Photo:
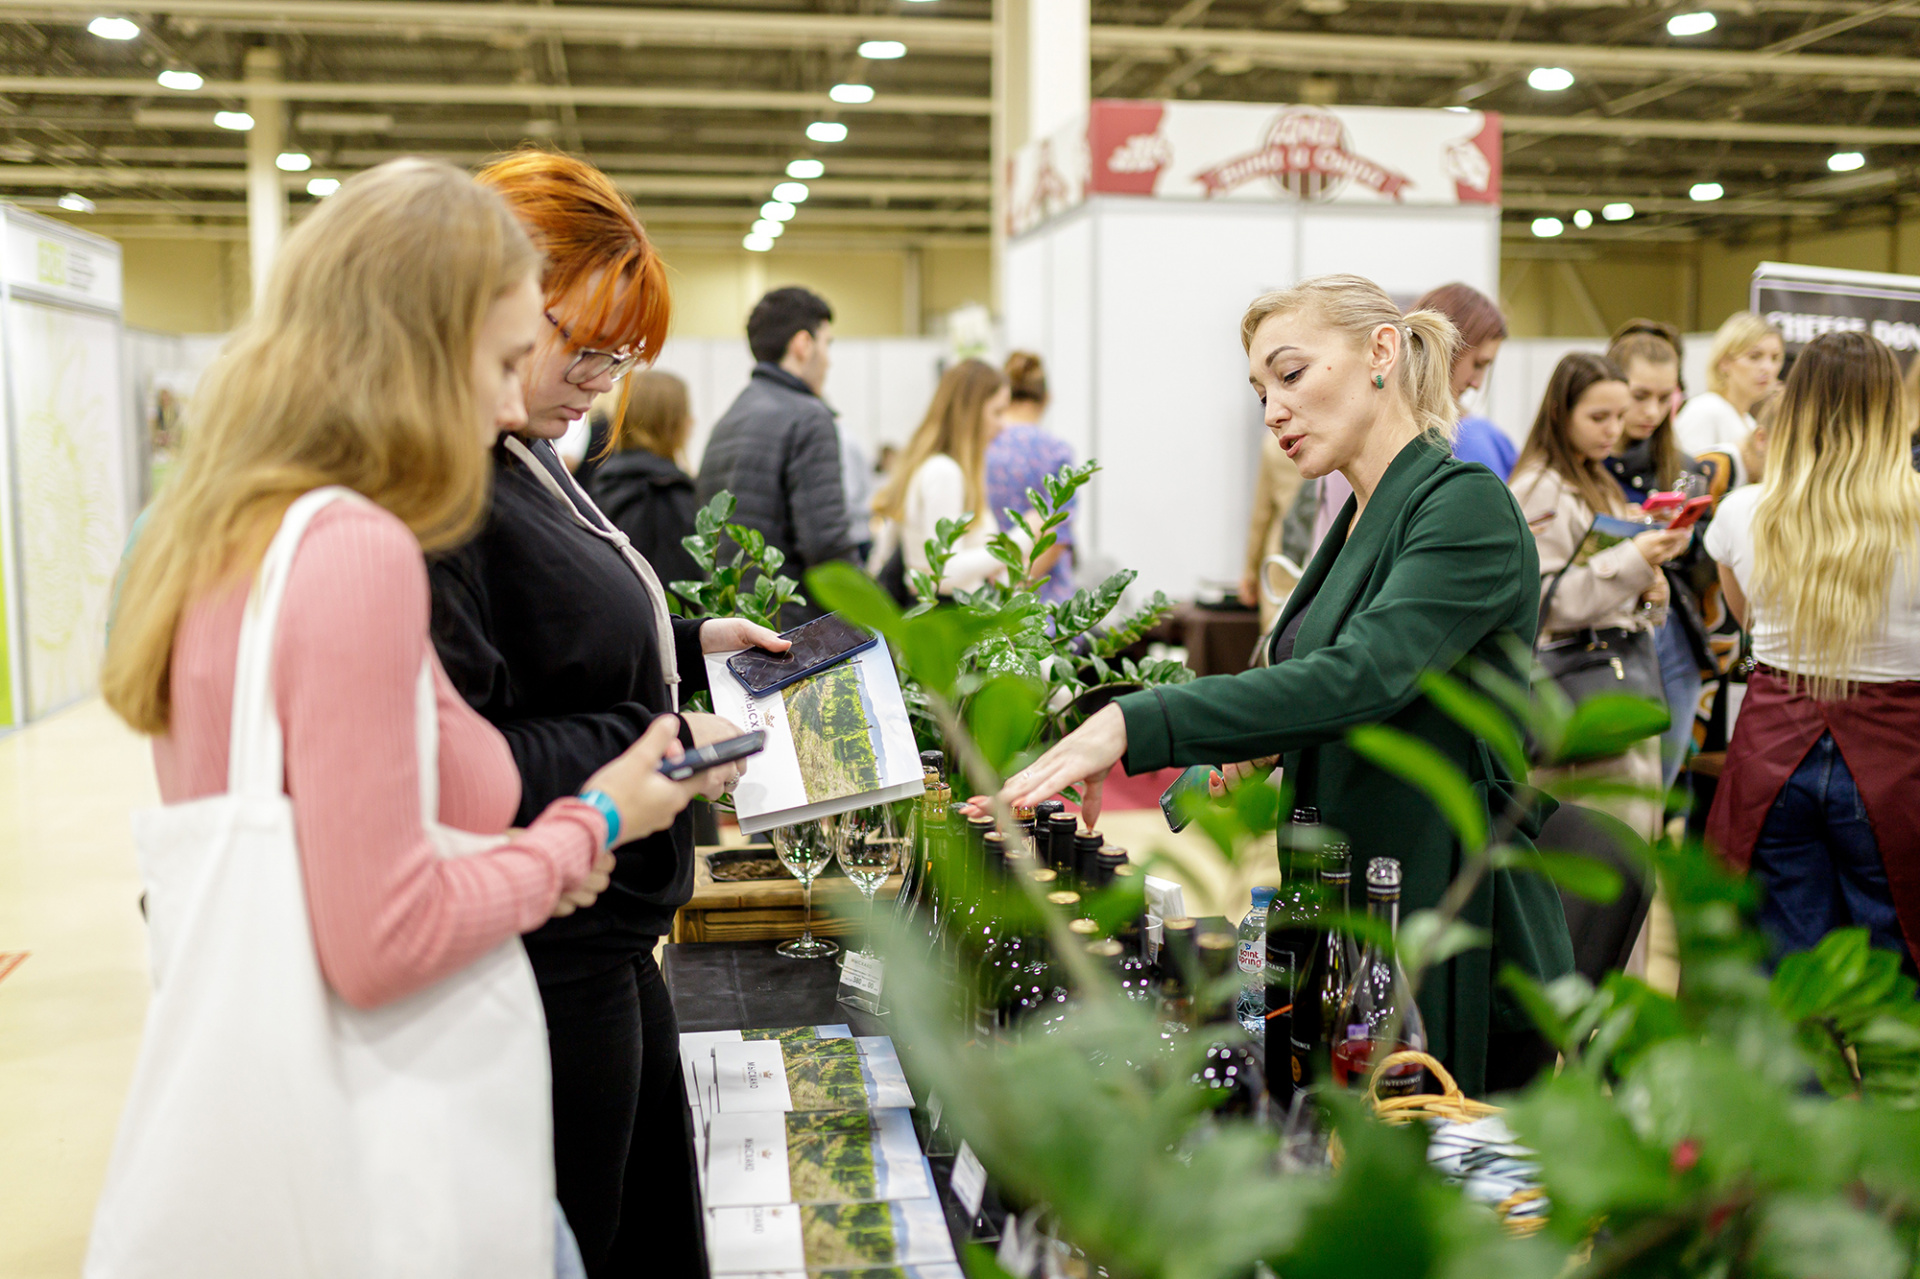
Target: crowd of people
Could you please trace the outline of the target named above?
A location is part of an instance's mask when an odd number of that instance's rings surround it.
[[[827,561],[860,562],[899,590],[941,521],[967,519],[942,587],[960,591],[1008,572],[985,545],[1072,452],[1040,425],[1050,397],[1040,357],[955,361],[891,467],[877,474],[822,397],[832,353],[832,306],[801,287],[767,293],[747,320],[754,370],[689,475],[687,387],[654,371],[672,311],[663,264],[625,196],[585,162],[529,150],[468,175],[437,161],[396,161],[350,179],[291,234],[255,311],[207,375],[177,469],[129,549],[102,678],[108,705],[153,741],[166,812],[140,829],[156,975],[147,1035],[92,1241],[92,1272],[338,1274],[367,1272],[366,1258],[456,1250],[468,1273],[697,1273],[699,1260],[674,1011],[653,953],[692,888],[691,801],[737,781],[735,765],[675,783],[657,765],[740,729],[684,703],[706,683],[704,653],[786,643],[751,620],[674,616],[667,583],[696,575],[681,545],[699,505],[725,489],[795,577]],[[1453,827],[1421,794],[1352,749],[1348,730],[1382,722],[1430,743],[1504,810],[1526,782],[1425,696],[1422,676],[1472,660],[1523,683],[1533,658],[1573,701],[1601,691],[1635,691],[1670,707],[1670,732],[1580,771],[1637,785],[1615,814],[1645,839],[1667,826],[1665,791],[1701,744],[1725,748],[1706,833],[1763,887],[1763,920],[1783,953],[1853,923],[1905,957],[1920,916],[1920,559],[1912,397],[1888,348],[1857,332],[1818,337],[1779,386],[1781,335],[1750,314],[1722,326],[1704,393],[1684,399],[1678,333],[1640,319],[1556,367],[1523,445],[1463,409],[1508,334],[1497,304],[1464,284],[1442,286],[1405,311],[1359,276],[1326,276],[1254,299],[1239,330],[1268,430],[1245,591],[1274,552],[1297,568],[1254,670],[1119,697],[1008,782],[1005,799],[1029,805],[1078,784],[1092,826],[1109,769],[1215,764],[1222,788],[1276,765],[1356,850],[1392,849],[1409,910],[1433,905],[1461,865]],[[1542,1060],[1490,957],[1550,982],[1574,963],[1567,921],[1551,883],[1505,866],[1465,913],[1494,943],[1457,957],[1420,992],[1431,1049],[1474,1094],[1523,1084]],[[625,378],[604,437],[577,475],[553,443]],[[1053,600],[1073,589],[1071,520],[1028,584]],[[1695,527],[1665,527],[1676,502],[1709,509]]]

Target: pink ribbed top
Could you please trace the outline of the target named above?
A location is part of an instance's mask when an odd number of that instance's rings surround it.
[[[505,832],[519,804],[520,778],[504,738],[457,695],[432,652],[428,579],[419,544],[400,520],[378,508],[340,501],[318,514],[297,551],[288,583],[273,656],[275,700],[286,743],[286,788],[292,802],[311,921],[321,969],[334,990],[355,1007],[373,1007],[431,985],[507,939],[543,924],[561,893],[582,883],[605,837],[604,818],[580,800],[559,800],[513,841],[479,855],[442,860],[422,824],[415,729],[416,687],[422,658],[432,661],[439,713],[439,822],[483,835]],[[226,790],[234,671],[247,582],[190,605],[177,632],[172,664],[172,727],[154,747],[161,794],[171,804]]]

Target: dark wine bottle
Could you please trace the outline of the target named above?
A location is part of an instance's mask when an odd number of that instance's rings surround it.
[[[1075,839],[1078,823],[1077,816],[1060,811],[1049,818],[1048,864],[1057,872],[1063,888],[1076,889],[1080,881],[1075,869]]]
[[[1105,842],[1103,837],[1096,831],[1076,832],[1073,841],[1073,858],[1076,877],[1083,893],[1090,893],[1098,891],[1105,886],[1100,863],[1100,855]]]
[[[1323,923],[1306,976],[1297,993],[1292,1024],[1293,1057],[1305,1064],[1299,1087],[1314,1085],[1329,1079],[1331,1050],[1339,1006],[1354,971],[1356,956],[1350,938],[1332,923],[1332,916],[1349,910],[1350,848],[1344,841],[1328,841],[1319,858],[1320,916]]]
[[[1162,921],[1163,939],[1157,969],[1156,999],[1163,1039],[1171,1039],[1192,1030],[1197,1022],[1193,982],[1197,978],[1199,965],[1196,921],[1185,916]]]
[[[1138,917],[1124,921],[1116,930],[1113,938],[1122,948],[1119,971],[1122,995],[1137,1003],[1148,1003],[1153,999],[1153,972],[1144,955],[1141,921]]]
[[[1342,1087],[1365,1087],[1374,1063],[1395,1052],[1406,1050],[1426,1051],[1427,1041],[1420,1011],[1401,969],[1394,947],[1370,939],[1341,1003],[1331,1055],[1332,1077]],[[1392,858],[1373,858],[1367,868],[1368,914],[1391,936],[1397,932],[1401,879],[1401,864]],[[1411,1063],[1393,1067],[1380,1079],[1378,1089],[1381,1096],[1407,1095],[1420,1091],[1426,1071]]]
[[[1267,984],[1265,1041],[1267,1081],[1275,1105],[1283,1114],[1290,1109],[1296,1089],[1306,1080],[1306,1062],[1294,1054],[1293,1029],[1296,997],[1317,940],[1315,889],[1309,870],[1311,864],[1296,846],[1311,843],[1321,823],[1317,808],[1305,806],[1293,810],[1290,824],[1296,828],[1291,840],[1283,839],[1279,848],[1283,881],[1270,905],[1267,918],[1265,979]]]
[[[1203,1025],[1237,1023],[1234,1009],[1237,991],[1229,993],[1227,978],[1237,972],[1237,940],[1234,934],[1217,931],[1198,932],[1195,942],[1199,960],[1200,987],[1196,991],[1196,1022]]]

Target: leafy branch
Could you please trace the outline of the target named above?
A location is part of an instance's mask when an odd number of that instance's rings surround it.
[[[806,603],[795,580],[779,574],[786,556],[768,543],[760,531],[729,521],[737,505],[732,494],[723,490],[696,514],[696,531],[681,542],[706,577],[702,580],[676,581],[670,584],[669,606],[678,612],[690,607],[694,615],[710,617],[744,617],[778,632],[780,611],[785,605]]]

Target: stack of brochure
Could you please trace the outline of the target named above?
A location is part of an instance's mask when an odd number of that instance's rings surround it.
[[[896,1051],[889,1037],[853,1037],[844,1024],[761,1031],[689,1033],[680,1037],[683,1074],[692,1115],[712,1275],[799,1279],[803,1275],[883,1270],[890,1279],[961,1279],[943,1210],[912,1122],[913,1100]]]

